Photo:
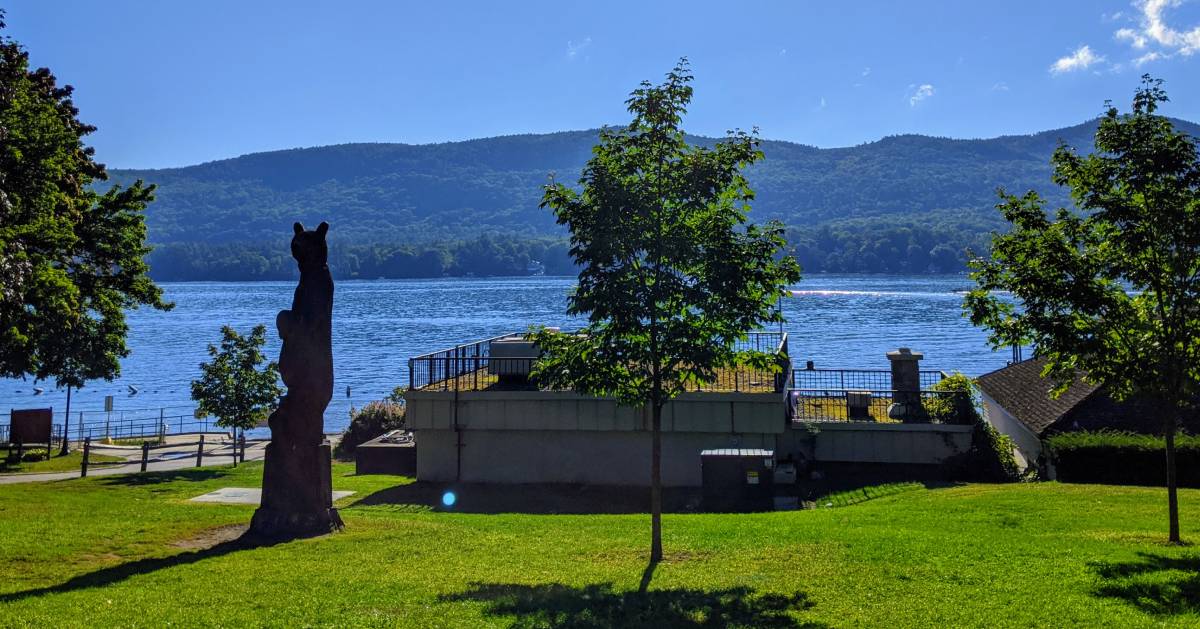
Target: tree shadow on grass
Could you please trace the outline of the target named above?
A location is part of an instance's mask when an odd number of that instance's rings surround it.
[[[264,539],[244,534],[239,537],[195,550],[164,557],[148,558],[120,564],[76,576],[60,584],[4,594],[0,594],[0,605],[25,599],[86,589],[104,587],[118,583],[134,576],[147,574],[169,568],[191,564],[239,551],[271,546],[296,538]]]
[[[1164,616],[1181,614],[1200,613],[1200,556],[1171,557],[1147,553],[1139,553],[1139,559],[1134,561],[1093,563],[1091,566],[1102,581],[1094,592],[1097,596],[1122,600],[1149,614]]]
[[[473,583],[466,592],[440,597],[443,602],[481,602],[486,604],[485,615],[496,617],[515,617],[510,626],[516,629],[584,629],[614,627],[706,627],[822,628],[828,625],[799,619],[795,614],[811,609],[814,604],[801,591],[791,595],[759,594],[746,586],[718,590],[678,589],[616,591],[610,582],[577,587],[558,584],[536,585]]]
[[[114,486],[139,486],[178,482],[201,482],[220,478],[230,474],[233,469],[193,468],[184,469],[102,476],[97,476],[97,482],[103,485]]]

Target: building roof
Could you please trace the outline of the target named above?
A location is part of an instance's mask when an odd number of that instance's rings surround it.
[[[1046,362],[1044,358],[1035,358],[1010,365],[979,377],[977,381],[980,390],[1033,432],[1040,436],[1079,404],[1097,392],[1099,388],[1078,378],[1059,398],[1050,398],[1050,392],[1054,385],[1053,381],[1040,376]]]
[[[1162,414],[1150,403],[1144,400],[1114,401],[1101,387],[1085,382],[1080,376],[1055,400],[1049,394],[1054,385],[1052,380],[1040,376],[1047,361],[1043,358],[1032,358],[986,374],[976,379],[980,390],[1033,432],[1040,437],[1058,432],[1112,430],[1146,433],[1162,433]],[[1195,433],[1200,426],[1200,419],[1194,412],[1184,420],[1184,430]]]

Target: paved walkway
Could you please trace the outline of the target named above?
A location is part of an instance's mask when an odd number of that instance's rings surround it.
[[[165,471],[195,468],[198,435],[173,435],[166,438],[168,446],[151,450],[146,471]],[[130,462],[123,464],[94,464],[88,468],[88,477],[95,476],[134,473],[140,471],[141,448],[137,446],[109,446],[94,444],[91,449],[93,453],[126,458]],[[228,465],[232,462],[230,438],[226,435],[207,434],[204,458],[204,467]],[[70,472],[55,472],[0,475],[0,485],[7,484],[52,481],[77,478],[81,475],[78,469]],[[245,461],[260,460],[264,457],[266,442],[247,442]],[[172,442],[180,445],[173,447]]]

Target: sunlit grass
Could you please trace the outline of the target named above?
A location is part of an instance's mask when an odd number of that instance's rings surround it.
[[[442,626],[744,626],[1109,626],[1113,627],[1196,626],[1199,622],[1200,550],[1165,546],[1165,495],[1158,489],[1057,484],[967,485],[932,490],[908,485],[868,489],[865,502],[837,508],[757,514],[669,514],[663,518],[666,560],[655,569],[647,594],[638,594],[650,535],[645,515],[493,515],[444,512],[413,504],[355,504],[375,493],[409,480],[396,477],[347,475],[351,466],[335,465],[334,488],[358,491],[339,505],[348,528],[339,534],[250,549],[221,546],[205,551],[221,528],[249,521],[251,506],[188,503],[186,499],[221,487],[258,485],[262,465],[0,487],[0,626]],[[1200,490],[1180,491],[1184,538],[1200,538]],[[857,502],[849,491],[838,502]]]

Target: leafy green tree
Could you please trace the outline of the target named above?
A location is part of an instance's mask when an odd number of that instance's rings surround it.
[[[265,359],[261,349],[265,343],[266,326],[258,324],[248,336],[243,336],[230,326],[223,326],[220,349],[210,344],[207,349],[212,362],[200,364],[201,377],[191,383],[191,394],[202,413],[217,416],[217,426],[233,428],[236,437],[237,429],[246,430],[266,419],[275,406],[282,392],[279,382],[278,365],[272,361],[259,370]]]
[[[59,86],[48,68],[30,70],[27,51],[9,37],[0,35],[0,290],[0,376],[51,379],[68,390],[68,411],[71,388],[80,388],[89,380],[114,378],[120,371],[120,359],[127,356],[125,310],[143,305],[165,310],[171,307],[147,275],[144,208],[153,198],[154,187],[137,182],[125,189],[115,185],[106,192],[97,191],[97,183],[108,179],[105,167],[94,160],[93,151],[82,140],[96,128],[78,121],[70,86]],[[0,11],[0,31],[5,25]]]
[[[1044,375],[1055,380],[1059,394],[1079,375],[1104,387],[1117,399],[1136,397],[1157,402],[1165,436],[1170,542],[1180,543],[1176,484],[1174,438],[1183,414],[1200,392],[1200,165],[1195,140],[1175,129],[1170,120],[1156,113],[1159,104],[1168,100],[1160,81],[1144,76],[1129,115],[1109,106],[1095,136],[1096,152],[1085,157],[1062,145],[1053,156],[1054,182],[1068,187],[1079,212],[1060,208],[1051,220],[1044,211],[1042,198],[1032,191],[1021,197],[1003,193],[999,209],[1014,228],[1009,234],[994,236],[991,260],[976,260],[973,276],[979,286],[966,297],[965,306],[975,324],[990,328],[992,344],[1032,343],[1047,362]],[[995,293],[1010,290],[1016,303]]]
[[[572,258],[580,266],[579,283],[569,301],[568,312],[589,318],[582,335],[557,334],[544,329],[533,335],[544,354],[532,375],[544,384],[575,389],[588,394],[615,397],[621,404],[650,410],[652,422],[652,537],[651,562],[661,560],[661,415],[664,404],[690,386],[713,380],[718,369],[736,364],[775,365],[769,354],[735,352],[735,343],[764,323],[782,320],[774,306],[789,284],[799,280],[799,267],[792,258],[781,256],[783,227],[774,223],[764,229],[747,223],[748,206],[754,195],[741,171],[761,157],[756,136],[737,131],[710,149],[688,145],[679,124],[692,97],[691,76],[684,58],[658,87],[644,81],[627,102],[633,121],[623,129],[604,129],[581,176],[582,193],[556,182],[546,187],[542,204],[553,209],[558,222],[570,229]]]

